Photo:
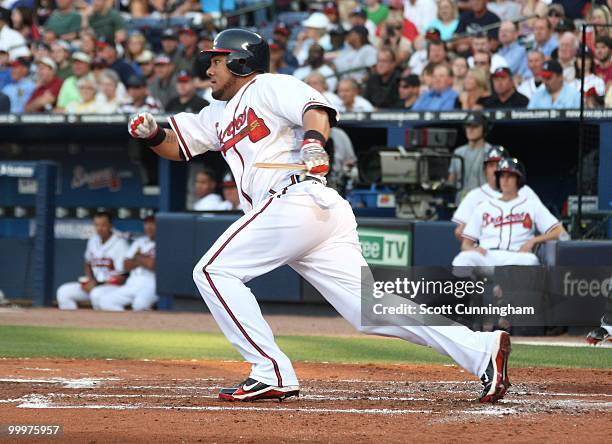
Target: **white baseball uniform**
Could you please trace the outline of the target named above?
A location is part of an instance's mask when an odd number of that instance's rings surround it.
[[[463,232],[463,237],[479,242],[479,246],[487,250],[486,256],[474,250],[460,252],[453,261],[452,266],[478,266],[487,267],[511,265],[538,265],[539,261],[536,255],[530,252],[519,252],[521,246],[534,237],[536,232],[546,233],[561,224],[539,200],[519,196],[511,201],[504,201],[500,199],[489,199],[479,204],[472,214]]]
[[[214,193],[210,193],[202,198],[195,202],[193,208],[196,211],[210,211],[225,210],[224,199],[218,194]]]
[[[227,102],[214,102],[197,115],[181,113],[168,119],[178,138],[180,148],[188,160],[208,150],[221,150],[236,180],[245,214],[227,229],[194,267],[193,276],[198,289],[224,334],[246,360],[253,364],[250,377],[267,384],[278,386],[297,385],[297,378],[290,361],[275,343],[272,331],[264,319],[255,298],[245,283],[256,277],[287,264],[313,285],[353,326],[366,333],[398,337],[418,344],[430,346],[451,357],[460,365],[477,376],[483,375],[497,334],[474,332],[464,327],[397,326],[365,327],[361,326],[361,267],[368,266],[362,255],[356,229],[357,225],[350,205],[334,190],[315,180],[309,179],[302,181],[293,174],[300,172],[277,169],[257,169],[252,165],[256,162],[298,163],[303,132],[303,114],[312,107],[327,109],[334,123],[336,114],[320,93],[291,76],[276,74],[259,74]]]
[[[479,204],[490,199],[498,199],[502,196],[501,192],[490,187],[487,182],[479,187],[472,189],[464,198],[453,215],[451,220],[457,224],[467,224],[471,216]],[[537,195],[529,186],[525,185],[519,189],[518,196],[526,198],[540,200]]]
[[[128,249],[128,245],[126,241],[119,232],[113,231],[112,235],[106,242],[102,242],[101,238],[96,234],[88,240],[84,258],[86,263],[90,264],[95,280],[100,283],[106,282],[110,277],[122,273],[124,256]],[[77,309],[77,301],[85,301],[91,299],[93,308],[99,308],[98,303],[99,297],[111,290],[117,288],[114,286],[102,285],[94,288],[89,294],[82,289],[80,282],[70,282],[62,285],[58,288],[56,297],[59,309]]]
[[[131,305],[134,311],[149,310],[158,299],[156,292],[156,288],[155,273],[143,267],[138,267],[131,270],[128,278],[124,285],[118,287],[114,286],[99,299],[99,308],[103,310],[114,311],[123,311],[126,305]],[[145,256],[151,257],[155,258],[155,241],[151,239],[146,235],[135,240],[130,246],[124,258],[131,259],[138,253]]]

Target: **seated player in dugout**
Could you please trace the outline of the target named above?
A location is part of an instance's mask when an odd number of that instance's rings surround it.
[[[107,292],[104,288],[106,284],[96,288],[94,292],[102,290],[103,294],[98,300],[100,309],[110,311],[124,311],[129,304],[133,311],[139,311],[150,310],[157,301],[155,274],[156,224],[154,216],[147,216],[144,220],[144,236],[138,238],[131,244],[123,262],[123,270],[130,273],[124,285],[111,287]]]
[[[454,232],[456,238],[461,241],[464,228],[473,213],[479,204],[489,199],[498,199],[502,196],[501,192],[497,189],[496,180],[496,172],[499,161],[507,157],[511,157],[507,150],[503,146],[495,145],[486,150],[482,165],[486,182],[478,187],[471,190],[463,199],[453,215],[452,220],[457,225]],[[530,199],[539,199],[537,194],[526,184],[518,190],[518,196]]]
[[[96,234],[88,240],[84,258],[85,258],[84,271],[85,275],[79,278],[78,282],[69,282],[62,285],[58,288],[56,297],[59,308],[65,310],[78,309],[78,302],[90,301],[94,309],[99,309],[99,299],[107,292],[115,289],[125,281],[123,274],[123,259],[129,247],[125,239],[117,232],[113,230],[111,213],[105,212],[97,212],[94,216],[93,221]]]
[[[496,186],[501,192],[501,196],[490,198],[480,203],[473,212],[463,231],[461,251],[452,262],[453,267],[468,267],[479,266],[483,267],[515,265],[530,266],[540,265],[537,256],[532,252],[535,246],[550,240],[558,240],[564,230],[561,224],[539,200],[519,195],[519,190],[526,185],[526,172],[524,167],[516,158],[504,158],[499,163],[495,172]],[[536,232],[542,233],[536,236]]]
[[[224,210],[223,200],[220,195],[216,193],[217,187],[217,181],[215,173],[209,169],[205,169],[196,173],[195,188],[196,196],[198,200],[194,203],[193,209],[196,211],[211,211]]]

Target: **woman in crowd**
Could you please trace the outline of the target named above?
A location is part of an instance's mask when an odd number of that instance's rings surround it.
[[[80,51],[90,56],[93,60],[96,56],[96,42],[97,40],[95,32],[90,29],[88,30],[82,30],[79,35],[80,43]]]
[[[464,82],[463,91],[459,97],[460,104],[462,110],[473,110],[482,109],[482,105],[479,104],[479,100],[489,96],[491,93],[487,76],[481,69],[470,69],[466,75]]]
[[[125,60],[134,64],[139,55],[143,53],[146,48],[147,42],[143,34],[139,32],[135,32],[128,37],[125,54]]]
[[[36,41],[40,39],[40,31],[35,22],[36,18],[30,8],[19,6],[11,10],[11,20],[13,24],[13,29],[21,33],[27,42]]]
[[[453,73],[453,89],[460,95],[463,91],[464,85],[464,81],[467,74],[469,68],[467,60],[463,57],[456,57],[453,61],[451,66]]]
[[[606,5],[598,5],[591,10],[587,19],[587,22],[594,25],[609,25],[612,23],[612,19],[610,11]],[[612,38],[612,27],[598,26],[588,27],[586,38],[587,45],[591,50],[595,50],[595,42],[597,38],[607,36]]]
[[[79,79],[76,84],[82,101],[76,102],[70,102],[66,108],[66,112],[72,114],[91,114],[99,112],[99,107],[96,101],[97,88],[95,78],[89,74]]]
[[[96,101],[99,107],[98,113],[108,114],[115,113],[118,109],[123,100],[118,94],[118,87],[120,80],[116,72],[110,69],[106,69],[100,73],[98,79],[99,91],[96,97]]]
[[[428,29],[433,28],[440,30],[440,36],[443,41],[449,41],[452,37],[459,23],[458,16],[458,9],[456,3],[452,0],[438,0],[438,10],[437,19],[433,20],[426,28]]]

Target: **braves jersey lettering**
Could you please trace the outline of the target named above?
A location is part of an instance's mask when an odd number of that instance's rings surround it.
[[[210,106],[203,108],[199,114],[180,113],[170,118],[170,124],[177,134],[180,148],[188,160],[209,150],[222,151],[240,190],[241,207],[247,212],[268,196],[268,190],[289,180],[289,176],[302,173],[296,170],[257,169],[252,166],[257,162],[298,163],[300,159],[300,149],[303,133],[303,113],[312,107],[326,107],[335,115],[334,110],[320,93],[292,76],[276,74],[260,74],[244,86],[228,101],[213,101]]]
[[[97,234],[88,240],[85,256],[85,261],[90,264],[95,279],[99,282],[106,282],[112,275],[120,274],[123,270],[123,263],[124,257],[128,249],[128,245],[125,239],[115,232],[104,243]]]
[[[529,240],[535,236],[536,232],[546,233],[560,223],[539,200],[529,199],[518,197],[510,201],[504,201],[500,199],[491,199],[483,202],[476,208],[464,230],[463,236],[474,241],[478,241],[481,247],[488,249],[497,249],[513,251],[518,251]]]

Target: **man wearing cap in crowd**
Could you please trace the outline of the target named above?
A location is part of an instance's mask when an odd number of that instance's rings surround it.
[[[63,80],[56,76],[57,67],[54,61],[49,57],[42,57],[37,63],[37,70],[36,87],[25,107],[25,112],[48,112],[52,111],[55,105]]]
[[[56,0],[56,9],[47,20],[44,25],[45,30],[52,31],[55,35],[64,40],[70,41],[75,39],[77,37],[77,33],[81,30],[81,17],[79,13],[74,10],[73,4],[73,0]]]
[[[270,51],[270,68],[269,72],[274,73],[291,75],[295,72],[295,67],[287,65],[285,56],[286,54],[286,49],[281,43],[274,40],[269,40],[268,44]],[[313,44],[310,49],[311,51],[314,46]]]
[[[123,84],[127,84],[128,77],[136,73],[135,72],[131,65],[121,58],[119,58],[115,42],[113,39],[105,38],[100,38],[97,43],[97,46],[99,50],[99,54],[105,61],[110,69],[114,70],[119,76]]]
[[[368,36],[368,30],[363,26],[359,25],[352,28],[347,35],[346,41],[348,48],[340,52],[334,61],[337,73],[342,77],[349,77],[360,82],[367,76],[370,68],[376,64],[377,58],[377,49],[369,43]],[[344,74],[342,74],[346,71],[351,71]]]
[[[148,84],[151,84],[155,78],[154,61],[154,55],[151,50],[145,49],[142,53],[137,56],[134,61],[139,66],[141,74],[146,79]]]
[[[194,80],[190,72],[183,70],[178,72],[176,79],[176,88],[178,96],[170,100],[165,107],[166,112],[173,113],[185,112],[198,114],[203,108],[209,105],[209,102],[197,95]]]
[[[504,21],[499,28],[499,40],[502,46],[497,53],[505,59],[511,71],[519,76],[523,79],[529,77],[529,70],[527,62],[527,53],[525,48],[518,43],[518,30],[517,25],[510,21]]]
[[[162,54],[168,56],[175,64],[180,56],[179,44],[178,37],[177,33],[171,28],[167,28],[162,32],[161,39]]]
[[[288,48],[288,45],[291,33],[288,27],[283,22],[279,22],[276,26],[273,31],[273,40],[277,42],[285,48]],[[285,51],[285,61],[287,65],[296,68],[299,66],[298,60],[291,51]]]
[[[11,74],[12,82],[7,85],[1,91],[6,95],[10,101],[10,113],[23,113],[25,109],[25,105],[31,96],[36,87],[35,83],[29,78],[30,60],[25,57],[19,57],[10,63],[11,69]]]
[[[398,94],[400,101],[397,108],[411,109],[414,104],[418,98],[420,93],[420,81],[419,77],[415,74],[408,74],[410,75],[401,78],[399,83],[398,90]]]
[[[439,63],[447,60],[447,50],[446,43],[441,40],[440,30],[433,28],[429,28],[425,34],[425,42],[424,47],[415,51],[411,56],[408,63],[411,73],[421,75],[425,66],[430,62]],[[429,60],[435,58],[440,61],[433,60]],[[436,46],[437,47],[432,49],[432,46]]]
[[[297,43],[294,49],[294,54],[299,64],[301,65],[305,63],[308,56],[308,50],[312,44],[317,43],[325,50],[331,50],[331,44],[330,37],[328,33],[330,27],[330,23],[327,17],[322,12],[313,12],[307,19],[302,22],[302,25],[304,29],[297,37]]]
[[[126,29],[127,27],[126,23],[120,12],[113,7],[114,3],[106,0],[91,0],[91,6],[86,7],[81,10],[82,24],[81,22],[82,29],[92,28],[98,37],[104,36],[105,38],[114,39],[119,42],[125,42],[127,35]]]
[[[184,26],[179,31],[179,40],[182,46],[182,50],[180,50],[179,56],[174,64],[177,71],[184,70],[191,72],[195,72],[195,62],[199,53],[197,45],[198,41],[195,31],[190,26]]]
[[[91,73],[91,60],[90,56],[82,52],[75,52],[72,56],[72,75],[65,80],[62,86],[58,96],[56,108],[60,111],[66,110],[69,104],[75,102],[77,103],[81,101],[81,96],[77,87],[77,81]]]
[[[178,96],[176,88],[176,80],[175,67],[170,58],[164,55],[160,55],[154,59],[155,71],[155,78],[149,87],[149,93],[165,107],[170,100]]]
[[[57,65],[57,70],[56,75],[64,80],[72,75],[72,66],[70,58],[71,53],[71,49],[69,44],[65,41],[61,40],[57,40],[51,44],[51,57]]]
[[[28,57],[31,55],[26,42],[22,34],[10,27],[10,18],[11,12],[7,9],[0,7],[0,51],[8,53],[10,59],[14,60],[20,57]]]
[[[376,25],[372,21],[368,19],[367,10],[359,5],[353,9],[349,14],[349,18],[350,28],[354,28],[356,26],[362,26],[366,28],[369,36],[372,43],[375,43],[376,35]]]
[[[419,33],[424,34],[429,23],[436,19],[438,6],[434,0],[404,0],[404,17],[412,22],[418,29]]]
[[[129,101],[123,104],[119,108],[119,113],[134,114],[138,112],[149,112],[155,114],[163,111],[162,105],[153,97],[149,94],[146,79],[133,73],[129,78],[126,84],[129,97],[130,97]]]
[[[544,63],[543,68],[540,74],[544,83],[534,93],[528,105],[528,109],[567,109],[580,107],[580,93],[570,85],[564,82],[563,69],[558,61],[551,59]]]
[[[526,108],[529,102],[529,99],[517,91],[514,82],[512,72],[509,67],[501,67],[496,69],[491,77],[492,79],[494,94],[484,98],[478,102],[486,109],[513,108]]]

